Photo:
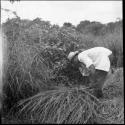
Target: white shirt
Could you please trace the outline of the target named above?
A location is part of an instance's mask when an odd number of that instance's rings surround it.
[[[95,47],[90,49],[89,49],[82,52],[78,55],[78,60],[86,65],[87,69],[92,63],[95,67],[95,69],[97,69],[101,70],[106,71],[108,72],[110,69],[110,64],[109,55],[113,54],[111,53],[113,52],[108,49],[103,47]]]

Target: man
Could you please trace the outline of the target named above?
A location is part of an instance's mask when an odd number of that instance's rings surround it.
[[[112,53],[113,52],[108,49],[103,47],[95,47],[93,48],[81,51],[70,52],[68,56],[68,58],[73,64],[75,66],[79,69],[83,76],[88,76],[90,81],[90,87],[94,88],[94,95],[98,98],[99,98],[103,97],[102,88],[109,71],[110,71],[110,62],[109,57]]]

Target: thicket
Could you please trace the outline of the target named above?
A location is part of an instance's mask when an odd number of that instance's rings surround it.
[[[6,45],[5,57],[7,61],[5,62],[4,71],[4,76],[3,80],[4,84],[3,90],[4,94],[3,109],[3,113],[7,114],[10,110],[8,110],[12,108],[22,100],[24,100],[24,103],[21,102],[22,106],[24,106],[21,111],[26,111],[30,108],[30,114],[36,121],[35,115],[31,113],[32,111],[38,113],[37,115],[40,123],[43,122],[50,123],[48,122],[59,123],[86,123],[92,118],[97,115],[93,115],[95,109],[91,110],[95,101],[91,100],[92,92],[89,97],[81,88],[86,87],[87,83],[87,79],[82,77],[79,71],[73,67],[67,59],[67,56],[70,51],[74,51],[81,48],[87,49],[96,46],[103,46],[109,48],[113,53],[113,57],[111,61],[112,67],[116,68],[123,67],[123,49],[122,20],[113,23],[113,22],[106,24],[102,24],[98,22],[82,21],[76,26],[75,26],[70,23],[66,23],[61,27],[57,25],[53,25],[48,21],[44,21],[39,18],[34,19],[33,21],[29,20],[22,20],[19,18],[12,18],[14,19],[9,19],[2,25],[2,29],[6,37],[4,41]],[[77,105],[72,110],[68,109],[72,100],[73,99],[69,100],[72,95],[76,100],[80,98]],[[52,113],[49,118],[47,113],[45,119],[41,119],[44,109],[48,113],[51,108],[53,109]],[[111,95],[116,96],[110,93],[110,89],[105,88],[104,90],[109,92],[109,94],[105,96],[108,97]],[[81,111],[84,110],[84,106],[86,107],[86,111],[78,114],[75,110]],[[74,90],[78,94],[74,97]],[[64,108],[59,105],[63,103]],[[37,112],[36,110],[40,108],[42,109]],[[14,112],[18,112],[16,107]],[[83,119],[84,116],[84,121],[81,121],[81,117]],[[75,105],[75,102],[72,102],[72,105]],[[122,79],[119,83],[123,83]],[[68,99],[68,103],[64,101]],[[87,115],[83,113],[88,113]],[[121,79],[121,75],[119,78]],[[118,85],[121,87],[122,85]],[[117,91],[121,91],[120,89]],[[124,110],[120,110],[121,112]],[[83,93],[83,95],[80,94]]]

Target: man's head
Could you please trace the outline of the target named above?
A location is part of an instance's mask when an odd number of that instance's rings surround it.
[[[80,63],[78,59],[78,54],[83,51],[76,51],[74,52],[70,52],[68,56],[69,61],[76,67],[79,67]]]
[[[69,53],[68,58],[70,61],[75,60],[73,59],[75,58],[76,61],[77,58],[74,57],[76,57],[78,56],[79,52],[80,53],[86,50],[84,49],[79,49],[78,51],[72,52]]]
[[[76,52],[70,52],[68,56],[69,61],[72,61],[75,56],[80,52],[78,51],[74,51]]]

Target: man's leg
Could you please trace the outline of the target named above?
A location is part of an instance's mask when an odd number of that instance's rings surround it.
[[[96,73],[97,71],[96,69],[95,74],[90,74],[89,77],[89,84],[90,88],[93,88],[95,85],[97,81],[96,77]]]
[[[95,74],[92,76],[90,76],[91,82],[92,80],[91,87],[94,88],[94,95],[98,98],[99,98],[103,97],[102,88],[106,79],[106,78],[108,74],[108,72],[100,70],[96,70]]]

